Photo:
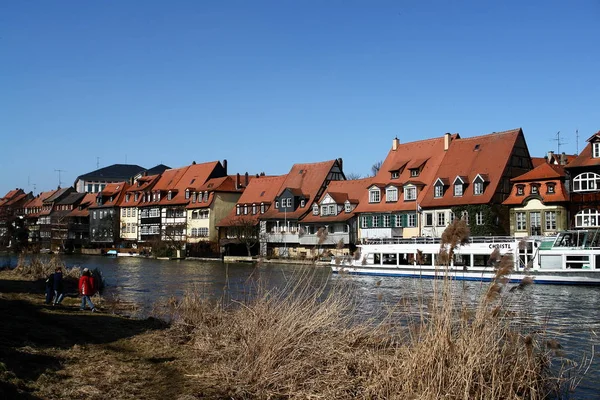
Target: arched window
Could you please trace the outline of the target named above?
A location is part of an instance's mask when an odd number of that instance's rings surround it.
[[[598,184],[600,180],[600,175],[590,172],[586,172],[588,173],[583,173],[576,176],[573,180],[573,190],[576,192],[583,192],[594,191],[598,190],[599,185]]]
[[[585,209],[576,214],[575,221],[575,225],[577,228],[592,227],[600,227],[600,212],[595,209]]]

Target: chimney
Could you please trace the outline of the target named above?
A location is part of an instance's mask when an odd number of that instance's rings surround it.
[[[547,162],[550,164],[554,163],[553,162],[552,157],[553,159],[554,152],[552,151],[548,151],[547,156]]]
[[[567,163],[567,157],[564,151],[562,154],[561,152],[560,159],[560,165],[566,165]]]
[[[343,171],[343,160],[341,157],[337,159],[339,165],[340,171],[344,172]]]
[[[246,172],[245,175],[245,187],[247,187],[248,186],[249,178],[248,172]]]
[[[238,172],[236,175],[236,180],[235,185],[236,183],[236,189],[239,189],[240,187],[240,175]]]
[[[452,140],[451,135],[450,133],[445,133],[444,136],[444,151],[447,151],[449,148],[450,144]]]
[[[223,169],[224,167],[225,175],[227,175],[227,161],[225,158],[222,163]]]
[[[396,151],[400,143],[398,138],[396,136],[393,140],[392,145],[392,150],[395,151]]]

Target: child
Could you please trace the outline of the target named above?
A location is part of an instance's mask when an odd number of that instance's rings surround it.
[[[96,312],[97,311],[93,303],[90,298],[94,293],[94,279],[90,273],[88,268],[84,268],[82,275],[79,280],[78,286],[80,294],[82,295],[81,305],[80,310],[85,310],[86,302],[88,302],[92,312]]]

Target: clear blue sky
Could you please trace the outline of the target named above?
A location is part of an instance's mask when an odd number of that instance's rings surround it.
[[[345,173],[367,175],[373,163],[385,157],[395,136],[404,142],[439,136],[446,132],[458,132],[464,137],[522,127],[532,155],[539,156],[556,149],[555,134],[561,131],[561,151],[576,152],[575,130],[579,129],[579,151],[591,135],[600,129],[600,1],[481,1],[465,2],[435,1],[138,1],[8,1],[0,6],[0,197],[13,188],[48,190],[57,187],[59,168],[64,187],[72,184],[77,176],[114,163],[133,163],[149,168],[161,162],[175,168],[191,163],[227,159],[230,172],[285,174],[293,163],[320,161],[343,157]]]

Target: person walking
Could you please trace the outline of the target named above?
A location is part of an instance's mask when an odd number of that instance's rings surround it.
[[[84,310],[86,306],[86,303],[89,303],[89,306],[92,312],[96,312],[97,311],[92,301],[91,300],[90,296],[94,294],[94,279],[91,274],[88,268],[84,268],[82,275],[79,280],[78,286],[80,294],[82,295],[80,310]]]
[[[60,304],[64,298],[63,287],[63,276],[61,267],[57,267],[53,275],[53,280],[54,300],[53,305],[55,306]]]
[[[53,279],[54,281],[54,274],[49,274],[45,282],[45,304],[51,304],[52,302],[54,292],[53,290],[54,284]]]

